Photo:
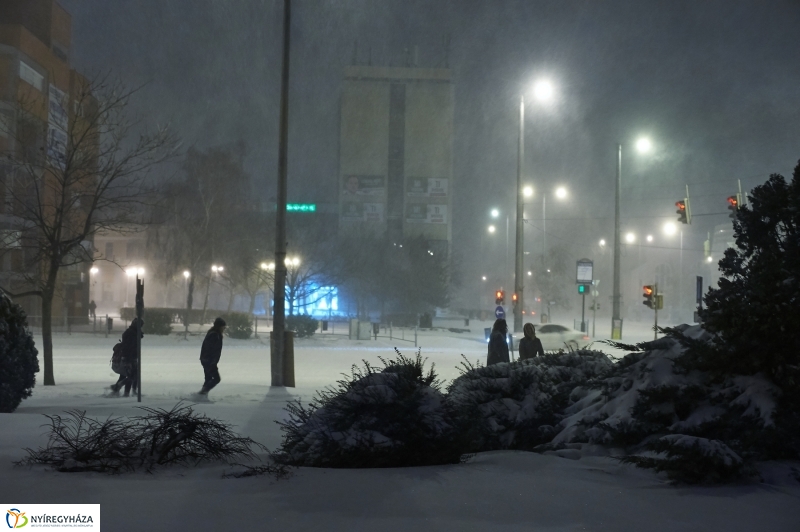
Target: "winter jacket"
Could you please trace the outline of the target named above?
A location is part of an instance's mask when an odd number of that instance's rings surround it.
[[[490,365],[503,362],[509,362],[509,350],[505,335],[495,331],[490,336],[488,347],[488,352],[487,365]]]
[[[135,323],[134,323],[123,332],[121,340],[122,344],[122,358],[125,363],[131,363],[136,361],[137,357],[136,325]],[[143,333],[139,338],[143,338]]]
[[[223,343],[223,337],[219,330],[212,328],[207,333],[201,348],[200,360],[203,365],[219,364]]]
[[[544,352],[542,344],[540,339],[536,337],[531,338],[527,337],[523,337],[520,341],[518,345],[519,356],[520,360],[524,360],[531,359],[538,355],[543,356]]]

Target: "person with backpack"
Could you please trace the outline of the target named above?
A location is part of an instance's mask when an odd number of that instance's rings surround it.
[[[488,349],[487,366],[490,365],[503,362],[509,362],[509,349],[507,341],[508,326],[505,319],[497,319],[494,324],[492,330],[489,340]]]
[[[531,323],[525,323],[523,329],[524,337],[520,340],[518,349],[520,360],[525,360],[532,359],[537,356],[544,356],[544,351],[541,341],[535,334],[535,326]]]
[[[132,387],[134,391],[138,388],[138,371],[137,348],[137,322],[143,329],[143,321],[135,317],[131,324],[123,333],[121,341],[114,348],[114,354],[112,357],[112,370],[118,372],[120,376],[117,382],[110,387],[112,396],[118,396],[121,389],[124,387],[124,396],[129,397]],[[143,333],[140,333],[140,338],[143,338]]]
[[[214,322],[212,328],[207,332],[201,348],[200,360],[203,367],[205,379],[204,383],[197,395],[207,395],[209,391],[222,381],[218,369],[218,364],[221,357],[221,353],[223,344],[223,334],[226,327],[226,323],[223,318],[217,317]]]

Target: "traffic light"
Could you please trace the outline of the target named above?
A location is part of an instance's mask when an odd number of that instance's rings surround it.
[[[518,297],[517,293],[513,293],[512,296],[512,304],[514,308],[516,308],[518,301]]]
[[[643,288],[643,296],[645,299],[642,303],[649,308],[654,309],[655,307],[655,300],[654,302],[655,296],[654,289],[653,285],[645,285]]]
[[[502,290],[497,290],[496,293],[496,304],[501,306],[504,302],[504,291]]]
[[[731,196],[727,198],[728,205],[728,209],[730,210],[729,216],[732,220],[736,219],[740,203],[739,194],[735,196]]]
[[[579,284],[578,287],[578,293],[580,294],[584,294],[588,292],[589,285],[583,284]]]
[[[686,199],[682,200],[678,200],[675,204],[678,209],[676,212],[679,215],[678,220],[680,223],[687,224],[689,223],[688,218],[688,214],[686,204]]]

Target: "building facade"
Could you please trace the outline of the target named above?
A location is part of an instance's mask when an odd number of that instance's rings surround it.
[[[341,100],[340,157],[339,168],[339,231],[365,230],[384,234],[392,240],[420,236],[424,237],[433,250],[449,255],[452,231],[452,195],[454,186],[452,168],[453,106],[453,87],[449,69],[398,67],[348,66],[345,71]]]

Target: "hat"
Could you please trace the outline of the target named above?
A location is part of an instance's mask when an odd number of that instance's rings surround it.
[[[224,319],[220,317],[217,317],[213,323],[213,327],[216,328],[225,327],[226,323]]]

